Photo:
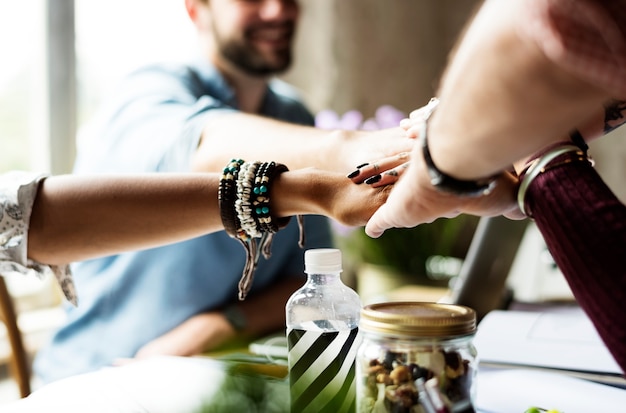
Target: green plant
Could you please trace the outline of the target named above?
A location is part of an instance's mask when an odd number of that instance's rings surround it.
[[[237,412],[256,413],[289,413],[289,386],[286,366],[270,363],[267,359],[245,354],[234,353],[217,358],[214,368],[224,373],[221,381],[206,384],[209,389],[219,385],[218,391],[212,394],[201,408],[193,413],[233,413]]]
[[[452,219],[439,219],[429,224],[425,224],[409,229],[389,229],[380,238],[374,239],[367,236],[362,228],[353,229],[339,228],[335,227],[336,241],[353,267],[357,267],[362,262],[389,267],[402,274],[414,276],[419,284],[442,285],[448,281],[430,278],[427,273],[426,262],[429,257],[438,255],[464,258],[478,221],[476,217],[462,215]]]

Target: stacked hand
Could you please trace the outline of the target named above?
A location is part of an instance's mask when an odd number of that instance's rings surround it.
[[[518,183],[517,177],[512,173],[505,173],[498,180],[496,187],[490,194],[478,197],[459,196],[437,190],[431,183],[428,172],[425,166],[420,145],[415,144],[410,154],[404,153],[362,165],[348,176],[354,183],[365,183],[373,186],[394,185],[385,204],[378,209],[366,225],[366,233],[375,238],[380,236],[387,229],[395,227],[400,228],[414,227],[420,224],[429,223],[441,217],[451,218],[463,213],[480,216],[491,216],[504,215],[513,219],[520,219],[524,217],[519,210],[515,201]],[[418,137],[424,107],[412,112],[409,119],[401,121],[401,126],[410,138]]]

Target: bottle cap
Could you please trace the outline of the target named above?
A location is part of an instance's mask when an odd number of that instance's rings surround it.
[[[476,312],[471,308],[459,305],[424,302],[389,302],[366,305],[361,311],[361,316],[359,328],[365,331],[386,334],[416,337],[449,337],[471,335],[476,332]]]
[[[312,249],[305,251],[305,272],[309,274],[320,274],[342,272],[342,257],[340,249],[321,249]]]

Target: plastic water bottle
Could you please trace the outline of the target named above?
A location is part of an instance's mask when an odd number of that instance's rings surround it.
[[[361,302],[357,293],[342,282],[340,275],[342,270],[341,251],[337,249],[313,249],[305,251],[305,271],[308,277],[305,285],[292,295],[286,305],[286,310],[291,413],[340,413],[356,411],[355,360],[360,339],[358,328],[361,306]]]

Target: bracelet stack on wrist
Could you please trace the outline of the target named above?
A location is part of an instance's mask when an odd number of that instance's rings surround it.
[[[583,161],[593,164],[592,160],[587,157],[586,151],[575,145],[571,144],[562,144],[548,150],[540,156],[531,161],[528,165],[519,175],[520,179],[520,183],[517,196],[517,200],[520,211],[528,217],[532,217],[532,213],[526,205],[526,195],[530,186],[538,176],[550,170],[570,163]]]
[[[239,159],[232,159],[224,169],[220,181],[218,196],[221,220],[228,235],[241,243],[246,252],[246,262],[239,285],[239,299],[243,301],[251,287],[254,273],[256,269],[260,252],[267,259],[271,254],[271,246],[274,234],[287,225],[291,217],[277,218],[271,214],[270,193],[271,185],[277,176],[289,170],[285,165],[273,162],[255,162],[249,163]],[[300,232],[300,246],[303,247],[304,236],[303,231],[302,217],[298,215],[298,220]]]

